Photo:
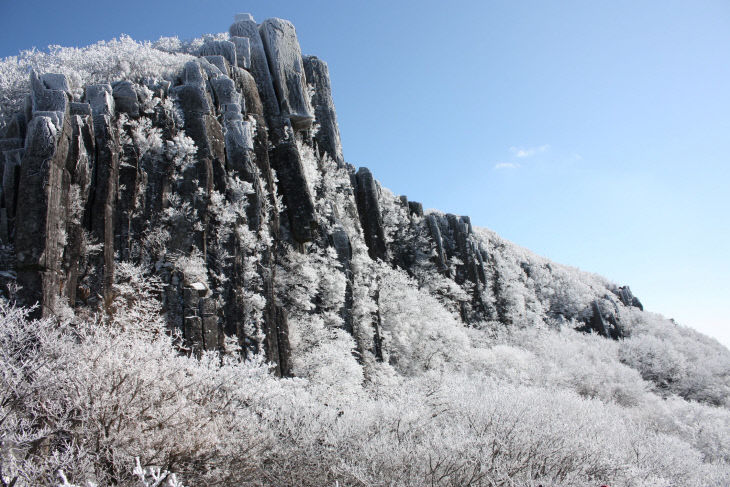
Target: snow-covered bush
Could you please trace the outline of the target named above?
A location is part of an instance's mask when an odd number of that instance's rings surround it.
[[[724,486],[730,477],[728,465],[728,411],[675,399],[627,407],[617,400],[585,397],[535,373],[528,365],[521,368],[536,378],[518,383],[510,377],[496,378],[489,367],[446,367],[356,390],[341,386],[336,379],[321,376],[330,367],[312,368],[310,380],[273,378],[262,364],[205,354],[200,359],[179,354],[174,339],[152,324],[121,328],[79,320],[67,323],[27,320],[27,311],[2,303],[0,309],[0,433],[0,464],[5,485],[17,478],[15,486],[58,485],[61,470],[71,485],[139,485],[135,458],[144,471],[172,471],[184,485],[356,485],[439,486],[581,485],[646,486],[669,484],[688,486]],[[520,356],[516,344],[502,346],[501,357],[513,356],[502,368],[550,354],[534,342],[544,342],[547,349],[576,336],[537,336]],[[323,343],[325,358],[351,356],[349,346],[337,350],[337,340]],[[589,346],[588,354],[599,353],[599,348]],[[354,372],[342,369],[342,378]],[[578,367],[568,361],[562,367]]]
[[[344,304],[346,285],[345,275],[340,269],[334,249],[330,248],[320,251],[313,247],[310,253],[304,254],[292,251],[287,254],[276,274],[277,300],[288,309],[289,336],[292,353],[293,374],[309,379],[324,390],[338,391],[336,395],[356,394],[362,388],[363,372],[353,354],[356,345],[352,336],[343,329],[342,308]]]
[[[502,351],[497,355],[507,361],[503,364],[495,363],[494,359],[490,360],[497,372],[495,375],[509,378],[514,381],[519,381],[541,386],[572,390],[584,397],[599,398],[606,402],[615,402],[624,406],[633,406],[643,402],[648,388],[637,371],[621,363],[618,357],[619,343],[594,335],[585,335],[566,327],[559,331],[535,328],[530,328],[506,331],[505,335],[493,348]],[[520,360],[514,369],[509,367],[509,363],[515,361],[505,359],[506,351],[504,347],[508,347]],[[495,353],[491,348],[482,354],[489,358]],[[473,363],[478,367],[479,359]],[[513,373],[521,374],[515,377]]]
[[[730,351],[716,341],[685,327],[679,326],[657,315],[627,309],[624,314],[631,327],[631,336],[623,341],[620,351],[620,357],[623,362],[639,371],[644,379],[654,383],[661,394],[676,394],[690,400],[700,401],[715,405],[730,406]]]
[[[581,312],[587,310],[593,300],[602,299],[608,289],[615,289],[617,286],[600,276],[552,262],[512,243],[500,237],[492,231],[482,228],[475,228],[476,236],[485,248],[490,258],[489,266],[486,270],[489,276],[488,280],[496,292],[496,318],[503,322],[512,323],[523,326],[531,326],[547,318],[552,319],[559,317],[568,320],[580,317]]]
[[[25,312],[0,303],[0,325],[2,385],[2,475],[9,479],[19,478],[19,485],[51,485],[59,469],[73,482],[88,480],[101,485],[133,485],[131,475],[136,456],[144,466],[159,466],[202,484],[227,483],[250,479],[253,466],[246,458],[265,447],[269,439],[253,411],[244,407],[253,386],[265,388],[268,375],[261,365],[227,361],[221,366],[218,356],[208,355],[199,360],[180,356],[171,338],[152,322],[144,335],[121,330],[114,324],[80,322],[64,324],[27,320]]]
[[[413,374],[432,369],[440,369],[450,362],[460,361],[469,346],[469,341],[462,325],[435,299],[426,292],[419,290],[415,282],[402,271],[393,269],[382,263],[378,268],[379,313],[382,323],[384,356],[403,374]]]

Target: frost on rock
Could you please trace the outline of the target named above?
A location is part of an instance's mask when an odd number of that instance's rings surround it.
[[[250,69],[251,65],[251,43],[249,38],[245,37],[231,36],[231,40],[235,45],[236,50],[237,62],[239,67],[245,69]]]
[[[47,89],[54,90],[63,91],[67,93],[69,97],[72,96],[70,87],[68,81],[67,77],[63,74],[55,73],[45,73],[41,75],[41,80],[43,84]]]
[[[314,114],[308,97],[302,55],[294,26],[290,22],[275,18],[265,20],[259,28],[268,59],[281,112],[289,117],[295,129],[308,129],[314,119]]]
[[[218,69],[220,73],[226,75],[226,76],[230,75],[229,65],[227,59],[220,55],[208,55],[204,57],[207,61]]]
[[[244,37],[249,39],[250,45],[250,72],[256,83],[267,120],[279,115],[279,106],[273,84],[269,64],[262,39],[259,33],[258,26],[250,16],[240,19],[237,17],[235,22],[229,27],[229,32],[232,37]]]
[[[134,84],[129,81],[121,81],[113,85],[112,95],[114,99],[115,107],[119,112],[128,114],[130,117],[135,118],[139,117],[140,111],[138,94]]]
[[[325,62],[313,56],[305,56],[304,61],[307,83],[313,87],[314,91],[312,99],[318,128],[315,138],[316,143],[321,154],[326,154],[340,166],[344,165],[344,161],[339,130],[336,117],[336,113],[333,100],[328,68]]]
[[[237,65],[237,50],[236,46],[233,42],[225,40],[212,40],[205,43],[201,48],[199,52],[200,56],[222,56],[230,65],[235,66]]]
[[[235,22],[244,21],[249,21],[254,22],[254,18],[252,14],[248,13],[239,13],[234,15]]]
[[[113,91],[111,85],[107,84],[102,84],[98,85],[90,85],[86,87],[85,98],[91,107],[92,113],[96,116],[113,116],[115,112],[115,103],[112,95]]]

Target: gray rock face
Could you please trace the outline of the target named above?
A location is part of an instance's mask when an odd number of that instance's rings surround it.
[[[256,24],[251,21],[241,21],[231,26],[231,35],[248,37],[251,41],[251,52],[252,60],[251,73],[241,70],[236,73],[237,84],[243,95],[247,112],[256,122],[257,128],[255,142],[255,158],[260,171],[266,180],[266,186],[269,191],[274,187],[271,169],[276,170],[279,181],[278,186],[286,207],[287,218],[282,222],[295,241],[301,243],[313,240],[317,225],[312,197],[307,186],[300,155],[293,139],[292,128],[288,117],[281,117],[279,108],[271,81],[266,54]]]
[[[21,139],[20,147],[23,145],[22,141],[25,137],[28,119],[26,119],[26,115],[23,113],[16,113],[12,118],[6,128],[5,137],[7,139]]]
[[[196,181],[198,186],[209,191],[214,188],[221,192],[225,192],[225,146],[222,126],[213,115],[214,106],[209,93],[206,88],[207,76],[203,71],[198,63],[191,61],[186,64],[184,72],[185,84],[171,90],[177,96],[184,115],[184,129],[187,135],[192,138],[197,147],[198,161],[194,172],[190,172],[186,177],[189,190],[193,192]],[[204,248],[204,236],[198,232],[196,239],[198,248]]]
[[[274,131],[272,139],[274,146],[270,153],[270,161],[272,168],[276,171],[287,210],[289,227],[292,236],[297,242],[302,243],[310,241],[314,238],[317,224],[314,205],[305,176],[300,155],[291,134],[287,137]]]
[[[249,13],[239,13],[234,15],[235,22],[244,21],[249,21],[254,22],[254,17]]]
[[[10,237],[14,232],[15,216],[17,205],[17,197],[20,167],[25,151],[23,148],[4,151],[4,163],[2,177],[2,206],[5,210],[5,216],[7,220],[7,233],[8,238],[3,239],[3,243],[9,243]]]
[[[342,168],[344,164],[344,160],[334,104],[332,96],[328,67],[326,63],[313,56],[308,56],[303,59],[307,82],[314,87],[314,94],[312,100],[316,122],[320,126],[314,138],[321,154],[327,154]]]
[[[363,167],[359,169],[354,178],[355,182],[355,193],[358,210],[366,244],[368,248],[371,258],[375,259],[388,260],[388,253],[385,238],[382,219],[378,201],[379,199],[379,189],[370,171]]]
[[[246,37],[231,36],[231,40],[234,44],[236,49],[237,63],[238,67],[245,69],[250,69],[251,65],[251,46],[250,39]]]
[[[112,95],[113,91],[111,85],[105,84],[101,84],[99,85],[90,85],[86,87],[85,94],[85,100],[90,105],[93,115],[113,116],[115,113],[115,106],[114,99]]]
[[[31,72],[30,76],[31,86],[31,91],[32,111],[59,112],[62,114],[66,112],[67,106],[71,99],[67,90],[57,89],[49,89],[35,72]],[[52,75],[49,79],[54,86],[62,86],[68,89],[68,85],[63,75]],[[25,117],[29,119],[32,117]]]
[[[275,18],[268,19],[262,23],[259,29],[268,60],[281,113],[288,116],[295,130],[308,129],[315,118],[307,92],[307,85],[301,52],[294,25],[287,21]]]
[[[250,123],[237,119],[228,119],[225,125],[226,168],[229,174],[233,174],[242,180],[251,184],[254,189],[253,193],[247,195],[247,216],[249,227],[256,232],[261,228],[261,223],[265,216],[263,192],[260,182],[260,173],[255,163],[254,142]],[[236,194],[235,198],[243,197]]]
[[[265,189],[268,194],[268,203],[274,210],[270,216],[272,230],[276,236],[280,227],[278,205],[268,149],[270,144],[263,105],[260,98],[256,82],[248,71],[238,70],[235,76],[237,87],[241,94],[248,118],[256,125],[256,131],[251,127],[254,145],[254,159],[265,185]],[[260,201],[264,201],[267,198],[260,194]],[[246,130],[245,125],[241,129]]]
[[[469,217],[450,214],[442,215],[431,213],[424,217],[435,253],[433,260],[438,271],[458,284],[470,289],[471,298],[469,302],[462,302],[460,311],[463,322],[471,322],[483,320],[489,315],[484,293],[487,288],[487,276],[485,270],[485,253],[473,235],[473,231]],[[423,210],[419,203],[415,210]]]
[[[116,113],[112,87],[108,84],[98,84],[85,87],[85,100],[89,105],[92,113],[95,144],[94,165],[92,169],[92,195],[87,203],[88,211],[84,219],[95,242],[103,243],[103,252],[89,257],[90,277],[85,285],[91,295],[92,288],[106,303],[110,303],[113,295],[115,243],[114,218],[118,187],[120,146],[114,120]]]
[[[346,280],[346,286],[343,306],[340,310],[340,315],[343,321],[343,327],[348,333],[353,334],[354,330],[353,321],[353,289],[354,285],[352,268],[351,264],[353,251],[351,242],[349,237],[344,229],[338,227],[332,233],[329,238],[329,244],[335,249],[338,260],[345,274]]]
[[[237,51],[236,46],[233,42],[221,40],[222,41],[208,41],[201,47],[199,55],[204,56],[223,56],[230,65],[235,66],[237,65]],[[227,71],[221,71],[225,74]]]
[[[436,261],[439,270],[447,275],[450,275],[450,271],[448,267],[446,252],[437,215],[433,214],[429,214],[426,218],[431,235],[431,237],[435,245],[437,258]]]
[[[5,139],[0,139],[0,152],[4,152],[24,147],[25,142],[25,138],[7,138]]]
[[[636,307],[643,311],[643,306],[639,299],[635,297],[628,286],[623,286],[614,291],[621,301],[625,306],[629,306]]]
[[[208,297],[208,288],[204,283],[193,282],[184,285],[182,289],[184,322],[183,331],[187,345],[193,352],[198,353],[203,350],[210,351],[219,350],[223,344],[217,320],[217,311],[215,301]]]
[[[236,86],[233,80],[225,76],[221,76],[221,77],[211,80],[211,84],[213,88],[219,110],[231,104],[238,105],[238,113],[241,113],[241,103],[242,99],[241,94],[237,91]]]
[[[410,201],[408,204],[409,213],[412,215],[415,215],[419,217],[423,217],[424,213],[423,212],[423,207],[421,203],[420,202]]]
[[[61,74],[50,73],[46,73],[41,75],[40,79],[45,87],[50,90],[56,90],[65,92],[71,98],[71,92],[68,81],[65,75]]]
[[[70,141],[70,156],[66,162],[66,170],[70,178],[71,185],[68,191],[66,204],[67,210],[66,237],[66,246],[64,250],[62,264],[65,276],[63,292],[69,303],[76,304],[80,288],[83,293],[87,286],[81,286],[80,280],[86,270],[86,261],[85,230],[83,218],[83,214],[76,212],[87,204],[92,187],[93,159],[95,152],[95,141],[92,115],[71,115],[72,134]]]
[[[229,63],[227,61],[223,56],[219,55],[210,55],[204,57],[207,61],[218,69],[220,73],[226,76],[230,75]]]
[[[49,116],[44,116],[38,115],[32,120],[29,126],[28,135],[25,142],[25,152],[27,156],[44,157],[49,157],[56,151],[57,121]]]
[[[90,104],[84,103],[72,102],[70,105],[70,111],[71,115],[92,116],[92,112]]]
[[[17,226],[15,236],[17,279],[22,288],[18,297],[23,305],[32,305],[39,301],[41,315],[52,315],[57,300],[62,278],[62,253],[65,243],[65,225],[68,217],[64,207],[64,200],[68,192],[68,178],[64,176],[71,132],[67,116],[59,129],[49,117],[39,115],[33,117],[28,127],[25,150],[20,169],[17,200],[23,202],[16,207]]]
[[[613,304],[614,309],[609,310],[604,302],[600,302],[595,299],[591,304],[591,314],[586,323],[586,330],[593,331],[607,338],[617,339],[622,338],[624,334],[619,324],[615,311],[615,304]]]
[[[139,118],[139,101],[135,87],[133,83],[129,81],[123,81],[114,84],[112,93],[114,100],[116,109],[120,112],[127,113],[131,118]]]
[[[201,66],[201,62],[197,61],[190,61],[186,63],[183,72],[183,81],[184,85],[196,86],[201,88],[205,86],[205,83],[207,79]]]
[[[250,72],[256,83],[261,101],[264,108],[263,113],[266,117],[267,121],[274,117],[278,117],[280,110],[273,84],[266,53],[264,47],[263,42],[259,33],[258,25],[250,18],[240,17],[244,20],[239,20],[237,16],[236,22],[230,27],[229,32],[231,36],[248,38],[250,43]]]

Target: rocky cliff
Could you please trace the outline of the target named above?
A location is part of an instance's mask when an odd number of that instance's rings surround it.
[[[367,168],[353,168],[343,157],[327,64],[316,57],[302,55],[294,26],[288,21],[270,18],[258,25],[249,14],[237,15],[226,39],[209,38],[175,76],[120,79],[83,86],[82,94],[71,89],[65,75],[32,72],[25,107],[7,124],[0,145],[2,172],[0,206],[1,273],[4,294],[14,294],[23,305],[39,303],[38,314],[57,314],[70,307],[113,312],[120,276],[114,274],[121,263],[131,263],[159,283],[159,295],[169,326],[181,332],[190,350],[221,350],[234,337],[245,354],[263,350],[281,376],[292,373],[289,321],[299,310],[281,293],[296,277],[292,254],[320,263],[341,284],[332,300],[323,288],[313,289],[315,306],[308,313],[332,312],[335,326],[354,336],[359,352],[383,361],[385,345],[380,321],[378,281],[366,281],[376,261],[404,272],[466,325],[493,322],[509,326],[529,323],[532,316],[545,323],[565,323],[615,339],[623,335],[622,309],[642,306],[627,287],[619,287],[599,278],[564,268],[527,254],[515,254],[512,246],[490,233],[474,229],[468,217],[424,211],[421,204],[383,189]]]

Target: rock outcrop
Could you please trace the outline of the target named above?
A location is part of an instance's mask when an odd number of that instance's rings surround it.
[[[314,106],[315,118],[318,128],[314,138],[320,153],[329,155],[341,168],[344,164],[344,160],[339,131],[330,83],[328,67],[326,63],[314,56],[308,56],[303,59],[307,82],[315,88],[312,102]]]
[[[388,253],[384,231],[384,226],[379,206],[380,192],[379,186],[373,177],[371,172],[367,168],[361,167],[353,177],[353,184],[359,213],[365,241],[372,259],[388,260]]]
[[[294,26],[288,21],[275,18],[265,20],[260,26],[259,29],[267,57],[281,113],[288,117],[295,130],[308,129],[314,120],[314,114],[309,99],[302,57]]]
[[[342,275],[344,295],[336,312],[345,331],[358,337],[356,313],[373,317],[374,332],[359,347],[382,361],[384,336],[380,336],[379,291],[357,289],[367,266],[355,265],[358,257],[401,269],[420,282],[437,281],[433,292],[466,324],[497,319],[509,325],[510,292],[500,281],[502,271],[467,217],[424,211],[422,204],[384,191],[367,168],[356,170],[344,161],[327,65],[315,56],[302,56],[293,24],[273,18],[258,25],[249,14],[240,14],[230,29],[230,40],[208,40],[176,76],[169,79],[125,79],[84,86],[83,97],[75,96],[65,75],[30,73],[30,92],[24,110],[13,118],[0,141],[0,283],[18,282],[20,303],[39,306],[37,314],[52,315],[68,305],[114,312],[120,265],[138,264],[162,283],[161,301],[169,327],[180,330],[191,353],[224,348],[227,337],[235,337],[245,353],[265,353],[281,376],[291,373],[288,311],[277,296],[277,275],[287,252],[308,253],[328,248],[334,262],[332,271]],[[588,309],[560,310],[561,315],[584,320],[586,328],[615,339],[622,336],[619,307],[642,307],[627,286],[610,290],[619,301],[597,295]],[[375,308],[356,309],[356,298],[374,301]]]
[[[643,306],[640,300],[636,297],[632,293],[629,286],[621,286],[615,291],[614,291],[624,305],[638,308],[643,311]]]

